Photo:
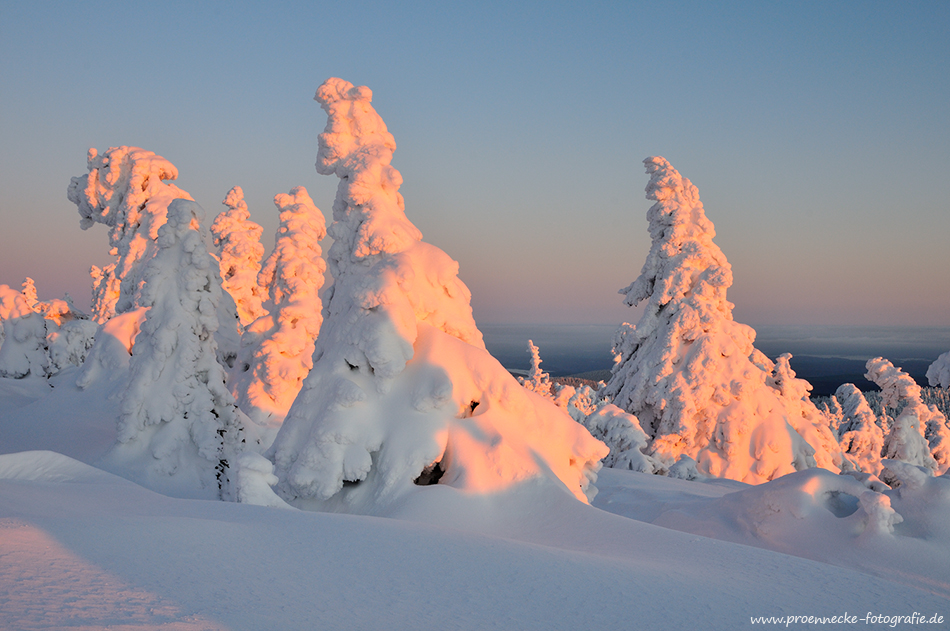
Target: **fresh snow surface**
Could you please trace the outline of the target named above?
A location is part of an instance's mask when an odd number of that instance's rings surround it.
[[[734,629],[749,626],[750,616],[933,612],[950,614],[950,481],[909,475],[908,489],[888,493],[903,522],[871,532],[861,531],[863,511],[852,499],[863,486],[853,478],[819,470],[800,472],[757,487],[726,480],[691,482],[629,471],[601,469],[593,508],[537,479],[496,492],[470,493],[442,485],[425,486],[387,509],[385,518],[300,511],[296,509],[166,497],[92,467],[114,443],[119,406],[114,383],[102,378],[83,390],[73,385],[79,368],[71,368],[50,379],[0,379],[0,477],[0,629],[160,629],[164,630],[355,629],[629,629],[633,628]]]

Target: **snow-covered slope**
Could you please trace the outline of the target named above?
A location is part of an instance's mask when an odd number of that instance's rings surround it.
[[[694,536],[620,517],[584,505],[561,493],[546,496],[529,490],[481,499],[493,508],[493,519],[468,522],[465,508],[483,510],[449,487],[434,487],[429,506],[415,506],[415,521],[273,509],[239,504],[167,498],[52,452],[27,452],[0,457],[0,628],[10,628],[224,629],[596,629],[659,628],[731,629],[747,625],[751,615],[836,614],[844,611],[941,611],[946,599],[890,580],[765,550]]]

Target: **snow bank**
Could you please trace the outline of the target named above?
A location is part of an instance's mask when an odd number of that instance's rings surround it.
[[[458,264],[437,248],[421,241],[421,233],[405,216],[400,173],[389,164],[396,144],[371,104],[371,90],[332,78],[319,87],[316,97],[328,115],[326,130],[319,136],[318,172],[341,178],[334,204],[328,263],[335,282],[328,294],[327,315],[315,347],[313,366],[268,455],[276,465],[278,494],[293,504],[369,513],[423,485],[439,483],[478,493],[491,493],[531,479],[553,483],[586,501],[585,492],[607,449],[553,403],[525,390],[487,351],[472,316],[469,289],[458,279]]]
[[[701,474],[759,483],[808,467],[822,466],[835,470],[845,464],[830,427],[831,419],[815,408],[807,397],[808,383],[794,379],[786,357],[776,365],[753,347],[755,330],[732,320],[732,305],[725,296],[732,283],[731,266],[712,240],[716,232],[704,212],[696,187],[679,173],[662,157],[645,159],[650,178],[646,196],[657,201],[647,212],[652,245],[639,278],[621,292],[630,306],[646,301],[645,312],[636,327],[624,323],[615,339],[616,364],[611,379],[601,394],[638,418],[651,443],[647,453],[666,468],[672,466],[684,456],[694,459]]]

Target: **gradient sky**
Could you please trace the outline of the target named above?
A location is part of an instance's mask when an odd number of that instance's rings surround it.
[[[332,75],[367,86],[398,145],[393,164],[403,174],[407,214],[429,240],[458,261],[479,322],[614,323],[638,318],[616,292],[637,277],[648,250],[643,157],[661,154],[697,185],[721,247],[733,267],[735,318],[749,324],[950,324],[950,2],[583,2],[268,2],[0,2],[0,282],[18,287],[25,275],[35,278],[41,299],[70,293],[82,307],[89,304],[88,265],[108,263],[106,227],[79,230],[79,215],[64,194],[70,178],[86,173],[86,149],[132,144],[154,151],[179,167],[179,186],[193,195],[212,219],[230,187],[240,185],[270,247],[278,219],[272,196],[302,184],[329,217],[337,181],[312,168],[326,116],[312,97],[317,85]]]

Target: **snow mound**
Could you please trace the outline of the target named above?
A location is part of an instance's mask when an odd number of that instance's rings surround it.
[[[118,477],[69,457],[52,451],[37,450],[0,455],[0,480],[20,480],[56,483],[72,482],[79,483],[114,482],[125,481]]]

